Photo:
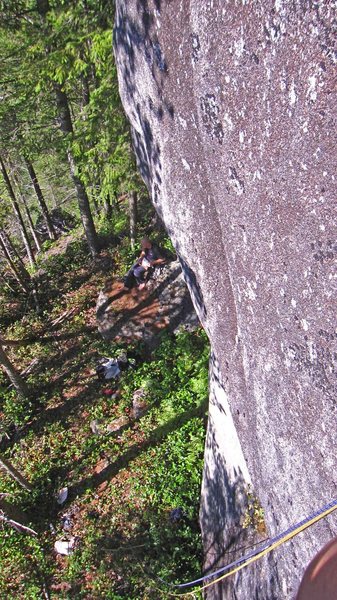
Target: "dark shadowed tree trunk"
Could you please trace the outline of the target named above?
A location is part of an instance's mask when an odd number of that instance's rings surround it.
[[[17,201],[7,170],[2,157],[0,157],[0,161],[1,169],[7,190],[9,194],[13,208],[18,224],[30,263],[33,267],[36,261],[34,255],[25,224]]]
[[[99,242],[94,223],[86,190],[84,185],[78,175],[75,160],[71,148],[68,146],[67,154],[71,177],[75,186],[83,226],[90,252],[94,258],[100,251]],[[70,111],[67,96],[59,84],[54,83],[54,90],[55,92],[61,130],[65,136],[73,136],[73,129]]]
[[[30,393],[28,387],[17,370],[12,364],[9,359],[0,342],[0,365],[4,370],[9,378],[11,382],[19,394],[23,397],[28,397]]]
[[[130,238],[131,248],[134,249],[135,245],[136,238],[137,216],[137,193],[134,191],[129,194],[129,207],[130,229]]]
[[[41,188],[39,184],[35,170],[30,160],[25,157],[25,162],[30,178],[32,182],[37,199],[47,228],[49,238],[53,240],[57,240],[57,235],[50,216]]]

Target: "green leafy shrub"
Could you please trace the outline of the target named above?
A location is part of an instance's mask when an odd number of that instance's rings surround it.
[[[32,526],[42,534],[45,558],[20,533],[6,529],[0,531],[0,545],[7,545],[0,559],[0,597],[42,598],[43,580],[61,590],[54,597],[128,600],[168,598],[165,587],[158,578],[176,582],[192,578],[201,571],[202,551],[198,519],[208,388],[208,340],[203,330],[175,335],[164,334],[150,361],[140,342],[130,346],[101,340],[95,331],[86,328],[88,314],[92,315],[94,285],[80,285],[77,279],[86,266],[87,252],[80,241],[70,245],[63,258],[51,257],[46,261],[55,286],[65,281],[64,288],[72,291],[53,303],[47,319],[56,319],[71,306],[76,305],[76,313],[62,323],[61,331],[56,330],[55,341],[42,339],[49,336],[43,322],[29,313],[23,321],[8,329],[7,335],[15,339],[41,336],[36,341],[15,349],[14,358],[19,358],[21,368],[34,358],[38,358],[38,369],[26,379],[36,394],[31,403],[19,400],[7,387],[7,379],[0,374],[2,422],[19,425],[19,439],[10,443],[4,454],[18,467],[33,486],[33,492],[28,493],[7,477],[1,479],[0,492],[10,494],[9,501],[14,501],[33,518]],[[118,398],[102,393],[111,383],[98,381],[90,374],[98,356],[116,356],[125,350],[137,355],[137,367],[122,374]],[[56,561],[53,550],[54,541],[64,535],[60,520],[64,510],[74,512],[75,532],[80,541],[73,555]],[[126,238],[113,252],[116,265],[123,273],[135,257]],[[121,418],[124,424],[117,432],[94,435],[91,429],[92,419],[102,420],[104,426]],[[146,410],[140,418],[132,418],[133,393],[141,388],[146,392]],[[66,484],[72,490],[66,507],[58,507],[55,498],[57,491]],[[109,466],[102,482],[97,476],[98,465],[106,460]],[[57,538],[48,531],[50,522],[55,528]],[[92,276],[88,268],[84,276]],[[40,569],[36,569],[35,555]],[[180,518],[174,519],[175,510]]]
[[[20,535],[10,528],[6,528],[1,532],[0,539],[0,598],[23,598],[26,600],[40,600],[41,596],[41,590],[44,586],[50,571],[49,565],[42,547],[37,538]]]

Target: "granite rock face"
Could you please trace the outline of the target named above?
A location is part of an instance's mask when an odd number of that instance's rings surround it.
[[[139,167],[157,209],[174,241],[197,312],[212,342],[210,414],[206,446],[201,515],[207,568],[227,563],[234,556],[226,553],[248,540],[240,525],[246,510],[247,490],[251,482],[263,507],[268,534],[272,536],[336,496],[336,353],[334,263],[337,253],[334,226],[335,151],[333,117],[333,74],[335,61],[333,23],[333,3],[281,0],[263,2],[212,0],[117,0],[114,45],[122,99],[131,124]],[[206,598],[269,599],[288,600],[294,597],[305,566],[321,546],[337,532],[336,522],[332,516],[221,586],[210,587]]]

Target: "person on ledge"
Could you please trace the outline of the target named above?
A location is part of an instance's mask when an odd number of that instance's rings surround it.
[[[153,244],[149,238],[144,238],[141,242],[141,253],[135,264],[131,268],[125,276],[123,290],[130,290],[136,284],[140,290],[144,288],[147,281],[153,272],[155,267],[164,264],[166,261],[161,255],[159,248],[154,244]]]

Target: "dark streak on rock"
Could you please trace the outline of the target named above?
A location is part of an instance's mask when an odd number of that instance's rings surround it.
[[[214,94],[208,94],[200,98],[200,103],[202,115],[202,119],[207,131],[212,139],[215,137],[219,142],[222,145],[224,134],[222,125],[218,117],[219,113],[219,108],[217,104],[216,99]]]

